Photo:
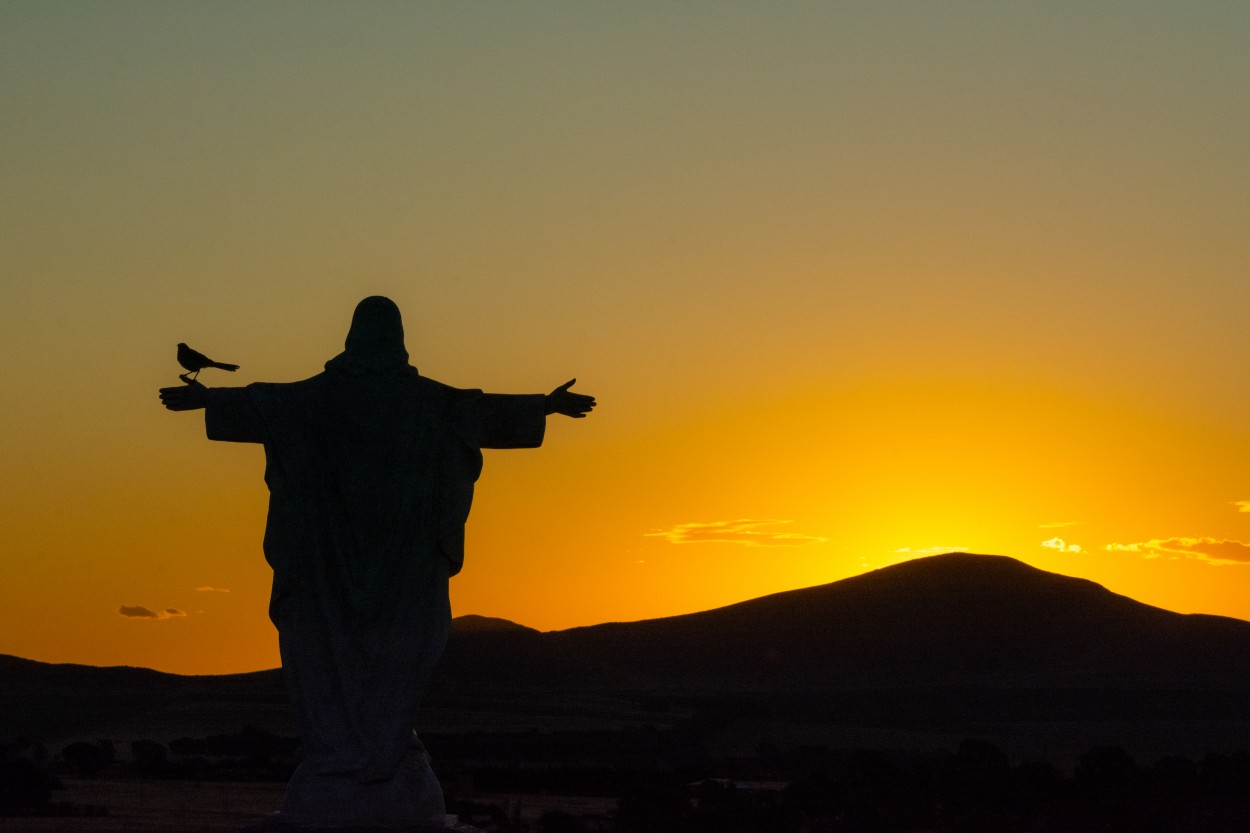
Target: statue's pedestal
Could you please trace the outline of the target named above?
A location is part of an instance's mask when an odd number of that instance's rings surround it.
[[[457,823],[455,816],[446,816],[444,799],[440,785],[429,765],[429,757],[414,736],[413,748],[409,749],[394,776],[386,781],[362,782],[343,774],[319,774],[303,763],[299,765],[288,784],[280,810],[256,824],[242,829],[239,833],[433,833],[475,833],[477,828]]]

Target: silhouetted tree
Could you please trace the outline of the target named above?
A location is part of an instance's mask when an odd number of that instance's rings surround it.
[[[1027,761],[1013,768],[1010,787],[1011,805],[1022,818],[1044,821],[1053,817],[1059,812],[1067,784],[1063,775],[1054,765],[1045,762]]]
[[[919,774],[908,770],[877,752],[866,750],[856,750],[848,763],[844,776],[846,789],[845,817],[854,829],[858,827],[875,831],[904,831],[933,824],[933,803]]]
[[[163,744],[147,739],[141,739],[131,742],[131,755],[133,761],[140,772],[149,775],[161,774],[167,763],[167,749]]]
[[[48,754],[47,747],[43,743],[33,742],[29,737],[21,736],[4,745],[5,757],[23,757],[29,759],[32,763],[41,766],[47,762]]]
[[[97,740],[96,744],[102,751],[106,759],[106,764],[112,764],[117,761],[116,748],[114,742],[109,739],[106,738]]]
[[[65,747],[62,751],[62,758],[75,775],[86,777],[98,774],[101,770],[111,762],[108,752],[98,744],[82,741],[78,741]]]
[[[1173,755],[1161,759],[1143,775],[1145,790],[1152,808],[1152,814],[1162,829],[1189,830],[1202,830],[1205,826],[1199,791],[1199,765],[1185,756]]]
[[[207,754],[208,748],[205,740],[183,737],[169,742],[169,751],[175,755],[187,757],[197,755],[203,755]]]
[[[1200,768],[1199,781],[1199,793],[1202,806],[1206,808],[1212,820],[1212,829],[1229,830],[1250,830],[1250,755],[1242,752],[1233,755],[1213,754],[1206,756]]]
[[[0,761],[0,815],[7,816],[30,814],[46,806],[50,802],[52,789],[60,785],[55,777],[37,766],[29,758],[19,757]]]
[[[936,779],[935,790],[944,827],[963,831],[984,830],[1007,830],[1010,805],[1009,787],[1012,775],[1007,755],[990,741],[969,737],[961,742],[954,757]]]
[[[1073,778],[1073,793],[1076,799],[1078,811],[1082,817],[1098,824],[1103,830],[1130,833],[1143,833],[1155,829],[1155,820],[1145,797],[1143,773],[1129,754],[1120,746],[1096,746],[1080,756]]]

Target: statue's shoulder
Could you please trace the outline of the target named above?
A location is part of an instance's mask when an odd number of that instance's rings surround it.
[[[325,378],[326,374],[322,373],[303,380],[288,382],[257,382],[250,384],[245,388],[252,402],[263,408],[293,407],[306,406],[322,398],[328,386]]]
[[[448,400],[452,402],[481,395],[481,390],[457,388],[427,377],[419,375],[414,375],[406,378],[407,383],[414,385],[414,389],[423,394]]]
[[[326,384],[326,378],[327,374],[323,372],[303,380],[287,382],[257,382],[249,384],[246,388],[249,390],[281,395],[297,395],[322,389]]]
[[[329,399],[340,399],[346,394],[355,395],[360,385],[376,394],[382,388],[394,392],[402,390],[408,395],[429,401],[434,400],[450,406],[482,395],[480,390],[458,388],[415,373],[398,377],[381,378],[377,377],[356,377],[330,372],[324,372],[300,381],[275,383],[255,383],[247,387],[253,395],[269,401],[280,401],[293,405],[299,403],[313,404]]]

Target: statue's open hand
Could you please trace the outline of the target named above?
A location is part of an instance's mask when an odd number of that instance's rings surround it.
[[[160,398],[164,406],[171,411],[183,411],[205,408],[208,388],[197,381],[190,378],[188,373],[179,376],[186,383],[184,386],[164,388],[159,390]]]
[[[594,396],[570,392],[569,388],[575,383],[577,379],[572,379],[558,387],[546,396],[546,414],[558,413],[573,418],[583,418],[595,407],[596,403]]]

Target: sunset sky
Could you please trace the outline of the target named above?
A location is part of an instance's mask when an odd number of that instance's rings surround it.
[[[155,391],[178,382],[177,341],[243,368],[202,374],[209,386],[307,378],[340,349],[356,301],[387,294],[403,309],[413,363],[436,380],[500,392],[545,392],[572,377],[601,404],[586,421],[551,418],[544,449],[490,452],[469,527],[467,567],[453,582],[454,613],[499,616],[544,630],[689,612],[843,578],[933,552],[960,550],[1008,555],[1172,610],[1250,617],[1250,3],[1223,0],[677,3],[4,2],[0,10],[0,651],[44,661],[139,665],[185,673],[239,672],[277,665],[276,635],[266,616],[270,572],[260,551],[267,500],[260,447],[207,442],[201,415],[164,412]]]

